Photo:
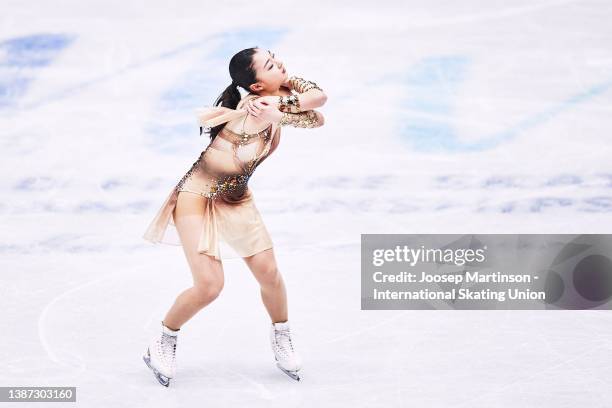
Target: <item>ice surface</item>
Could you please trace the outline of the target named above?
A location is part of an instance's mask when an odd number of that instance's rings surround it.
[[[604,1],[480,1],[308,2],[308,6],[277,2],[134,2],[73,0],[60,3],[3,1],[0,16],[0,195],[0,260],[2,325],[0,386],[77,386],[77,406],[102,407],[264,406],[269,407],[545,407],[610,407],[612,315],[605,311],[360,311],[359,246],[361,233],[611,233],[612,221],[612,167],[610,140],[612,125],[612,4]],[[180,247],[154,246],[140,238],[163,199],[205,146],[194,119],[194,108],[210,104],[231,81],[226,67],[233,52],[255,45],[275,51],[291,73],[316,81],[328,94],[324,128],[284,129],[280,146],[249,182],[275,244],[275,253],[288,290],[290,321],[304,364],[301,383],[294,382],[275,367],[267,336],[269,321],[255,280],[241,259],[225,262],[226,281],[222,295],[183,327],[178,343],[178,374],[168,390],[158,384],[141,360],[143,350],[178,293],[191,284],[191,275]]]

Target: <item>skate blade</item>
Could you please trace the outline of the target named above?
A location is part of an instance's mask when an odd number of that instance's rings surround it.
[[[147,350],[147,354],[143,355],[143,359],[147,366],[152,370],[154,375],[159,382],[161,384],[166,387],[168,387],[170,383],[170,379],[162,374],[150,364],[150,354],[149,350]]]
[[[297,371],[290,371],[285,369],[278,363],[276,363],[277,367],[286,374],[293,379],[297,381],[300,381],[301,377],[299,375]]]

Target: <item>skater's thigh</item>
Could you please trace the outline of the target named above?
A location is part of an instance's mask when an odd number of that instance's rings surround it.
[[[180,192],[178,196],[177,203],[174,212],[174,220],[179,237],[187,260],[192,272],[195,285],[208,285],[212,282],[223,285],[223,269],[221,261],[211,256],[200,253],[197,250],[204,221],[206,198],[200,195],[187,192]]]

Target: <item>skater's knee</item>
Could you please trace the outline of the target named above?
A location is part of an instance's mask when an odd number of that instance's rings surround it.
[[[261,286],[266,287],[278,287],[281,283],[282,280],[279,269],[276,265],[272,265],[261,269],[258,273],[258,280]]]
[[[208,262],[204,258],[200,258],[200,262],[195,263],[192,268],[194,287],[199,299],[204,303],[217,297],[223,288],[224,284],[224,274],[221,266]]]
[[[223,279],[213,278],[208,279],[202,279],[197,282],[194,287],[197,299],[204,305],[217,298],[223,289],[224,283]]]

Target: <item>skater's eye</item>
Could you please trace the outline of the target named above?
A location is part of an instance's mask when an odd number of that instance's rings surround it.
[[[275,54],[268,50],[269,53],[272,58],[276,57],[275,56]],[[270,68],[269,66],[268,70],[271,70],[273,66],[273,64],[270,64]]]

